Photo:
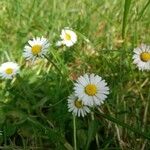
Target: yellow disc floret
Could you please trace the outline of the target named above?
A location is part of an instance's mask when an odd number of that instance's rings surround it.
[[[82,101],[78,99],[77,100],[76,99],[74,103],[77,108],[82,108],[83,106]]]
[[[142,52],[140,56],[141,60],[145,62],[146,62],[150,61],[150,52]]]
[[[85,93],[90,96],[94,96],[97,92],[97,88],[96,85],[92,84],[88,84],[85,88]]]
[[[66,41],[67,40],[71,40],[71,38],[70,34],[66,33],[65,36]]]
[[[33,55],[37,55],[41,52],[42,48],[42,46],[40,45],[35,45],[33,46],[32,47],[32,53]]]
[[[4,71],[7,72],[5,73],[9,75],[13,73],[13,69],[12,68],[8,68]]]

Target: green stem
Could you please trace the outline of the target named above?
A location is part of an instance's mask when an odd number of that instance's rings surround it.
[[[46,55],[42,55],[55,67],[60,74],[64,81],[64,78],[66,80],[66,84],[68,92],[69,94],[70,92],[70,91],[67,81],[67,77],[64,75],[62,73],[58,66],[48,57]]]
[[[56,68],[61,75],[63,77],[64,77],[61,71],[58,67],[50,58],[45,55],[43,56]]]
[[[73,116],[73,127],[74,139],[74,150],[77,150],[76,135],[76,118],[74,114]]]

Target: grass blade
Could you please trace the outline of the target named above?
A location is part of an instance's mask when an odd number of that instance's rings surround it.
[[[140,20],[144,13],[148,7],[150,3],[150,0],[148,0],[146,4],[142,10],[140,11],[139,16],[137,20]]]
[[[123,21],[122,28],[122,39],[126,38],[125,37],[126,29],[127,23],[127,19],[129,11],[130,6],[131,4],[131,0],[125,0],[124,9]]]
[[[148,134],[143,132],[139,129],[135,129],[137,128],[132,127],[129,125],[123,122],[122,122],[115,118],[108,115],[104,114],[100,112],[97,112],[97,114],[98,114],[104,118],[112,122],[118,124],[116,125],[120,125],[120,126],[129,130],[145,138],[146,139],[150,140],[150,135],[146,135]]]

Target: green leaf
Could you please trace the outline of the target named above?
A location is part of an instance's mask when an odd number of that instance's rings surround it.
[[[10,137],[11,136],[16,132],[16,127],[17,129],[16,125],[14,125],[11,123],[7,121],[8,122],[5,122],[3,130],[5,131],[3,131],[6,137]]]
[[[87,141],[87,131],[82,129],[78,129],[80,130],[77,130],[77,139],[81,139],[79,140],[78,141],[78,148],[83,149],[84,149]]]
[[[27,119],[27,114],[20,110],[16,110],[18,109],[15,110],[11,110],[6,113],[7,117],[12,118],[15,122],[15,120],[19,121]]]
[[[95,136],[98,128],[98,122],[96,120],[92,120],[89,125],[88,132],[87,144],[86,145],[86,150],[88,150],[89,146],[91,142]]]
[[[48,97],[45,97],[38,102],[37,103],[37,104],[33,106],[33,109],[35,109],[39,107],[41,107],[48,101]]]
[[[0,124],[4,123],[6,117],[2,108],[0,108]]]

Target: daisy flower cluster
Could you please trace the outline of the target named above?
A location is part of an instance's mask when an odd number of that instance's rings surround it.
[[[71,112],[76,116],[80,117],[80,116],[84,117],[86,114],[90,112],[90,107],[94,107],[99,106],[103,103],[109,93],[109,89],[105,80],[103,80],[100,76],[93,74],[86,74],[84,75],[79,77],[74,84],[74,90],[73,94],[71,94],[68,98],[68,104],[69,112]]]
[[[68,104],[69,112],[71,112],[76,116],[80,116],[84,117],[86,114],[90,112],[90,107],[95,107],[99,106],[103,104],[109,93],[109,87],[107,86],[107,82],[99,76],[94,74],[86,74],[84,75],[79,77],[74,84],[74,91],[68,98]],[[23,50],[23,57],[28,61],[33,61],[38,58],[43,58],[47,56],[48,50],[51,45],[48,39],[47,39],[43,37],[37,37],[28,41]],[[149,46],[142,44],[141,46],[134,49],[133,62],[139,69],[140,70],[144,71],[145,70],[149,71],[150,69],[150,46]],[[1,63],[0,70],[0,77],[3,79],[13,79],[20,71],[20,65],[15,62],[10,61],[2,64]],[[77,41],[77,35],[73,30],[68,28],[65,28],[61,30],[60,38],[56,44],[58,47],[64,45],[62,46],[70,47],[74,45]]]
[[[38,58],[42,58],[47,55],[48,50],[51,44],[49,43],[48,39],[47,39],[42,36],[43,37],[36,37],[28,41],[23,50],[23,57],[28,61],[33,61],[33,62]],[[0,77],[3,79],[12,79],[18,74],[20,70],[20,65],[15,62],[13,62],[9,61],[11,62],[6,62],[2,64],[1,63],[0,70]],[[77,41],[77,37],[76,33],[72,30],[68,28],[64,28],[66,29],[62,29],[60,37],[61,39],[62,40],[57,42],[57,46],[65,45],[66,47],[70,47],[74,45]]]

